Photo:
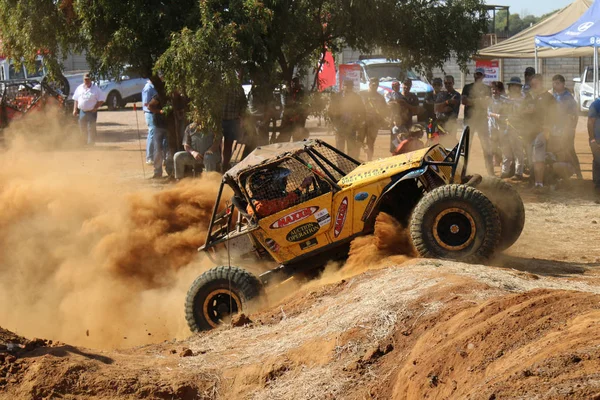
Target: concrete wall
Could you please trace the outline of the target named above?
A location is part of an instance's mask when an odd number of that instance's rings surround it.
[[[85,52],[81,54],[69,54],[63,63],[65,68],[65,72],[71,71],[82,70],[89,70],[89,66],[86,60],[85,56]]]

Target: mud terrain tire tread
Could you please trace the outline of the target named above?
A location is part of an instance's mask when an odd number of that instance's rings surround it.
[[[520,236],[524,227],[525,221],[525,210],[523,202],[519,194],[512,185],[496,177],[483,177],[482,182],[475,187],[483,192],[492,202],[498,211],[502,228],[502,232],[498,248],[499,252],[505,250],[514,244]]]
[[[419,255],[425,258],[439,258],[472,263],[480,263],[489,259],[497,249],[501,234],[501,227],[498,212],[491,201],[480,191],[472,187],[458,184],[453,184],[439,187],[424,195],[413,211],[410,224],[410,234],[413,245]],[[437,215],[445,209],[452,208],[468,208],[476,224],[476,230],[473,244],[463,250],[454,251],[446,249],[437,244],[433,234],[434,220]]]
[[[197,312],[197,304],[203,304],[205,297],[216,289],[229,289],[237,295],[242,303],[242,312],[247,306],[249,301],[260,296],[263,292],[263,287],[258,278],[251,273],[241,268],[232,266],[220,266],[211,269],[196,278],[187,293],[185,305],[185,314],[188,325],[193,332],[199,332],[213,329],[204,316],[201,311]]]

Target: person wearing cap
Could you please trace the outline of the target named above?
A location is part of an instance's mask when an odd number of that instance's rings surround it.
[[[214,132],[210,129],[204,127],[198,123],[194,122],[186,126],[182,143],[184,150],[174,154],[174,176],[177,181],[183,178],[186,166],[202,166],[205,171],[210,172],[218,172],[221,159],[221,150],[222,134],[219,132]]]
[[[349,79],[343,80],[342,93],[332,99],[332,103],[330,109],[330,117],[336,133],[336,143],[335,147],[339,150],[346,153],[351,157],[357,159],[360,152],[360,145],[358,141],[358,132],[363,129],[365,118],[365,107],[361,98],[358,94],[354,92],[354,82]]]
[[[531,81],[532,77],[536,74],[535,68],[531,67],[527,67],[524,73],[525,83],[522,87],[522,89],[523,93],[528,94],[531,89]]]
[[[462,91],[461,101],[464,106],[464,119],[465,125],[469,125],[471,134],[477,133],[481,142],[487,174],[494,177],[493,154],[487,116],[487,110],[491,97],[491,92],[489,87],[483,81],[486,71],[482,68],[477,68],[474,74],[474,82],[465,85]]]
[[[79,110],[79,126],[83,137],[87,140],[86,144],[94,146],[96,138],[96,132],[97,110],[106,100],[106,96],[98,86],[92,82],[91,77],[89,73],[85,73],[83,79],[83,83],[77,87],[73,95],[74,104],[73,115],[77,116]]]
[[[501,179],[507,179],[512,177],[516,180],[522,180],[524,168],[524,145],[522,136],[527,127],[526,121],[527,115],[525,111],[526,105],[526,97],[522,90],[523,83],[519,77],[512,77],[507,84],[508,89],[508,93],[504,100],[505,105],[498,114],[501,120],[504,119],[504,129],[502,137],[500,141],[502,152]]]
[[[146,150],[146,164],[153,164],[154,156],[154,147],[153,143],[155,127],[153,123],[153,116],[148,107],[148,104],[153,97],[157,94],[157,92],[152,82],[148,79],[142,91],[142,106],[144,114],[148,129],[147,141]]]
[[[379,79],[373,76],[369,81],[369,89],[362,95],[365,108],[365,121],[364,128],[360,131],[360,135],[358,141],[361,145],[366,140],[366,152],[367,160],[372,160],[373,156],[375,143],[379,130],[385,122],[384,114],[386,110],[386,104],[384,96],[378,93]]]

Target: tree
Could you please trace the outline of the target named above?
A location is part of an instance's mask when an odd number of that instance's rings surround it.
[[[129,64],[144,75],[151,75],[160,93],[163,85],[156,75],[158,69],[163,71],[168,91],[179,91],[190,99],[194,116],[218,128],[219,115],[225,92],[240,82],[239,71],[247,70],[255,80],[270,84],[291,79],[295,71],[315,67],[326,48],[338,52],[345,44],[365,52],[375,47],[381,48],[386,56],[399,59],[408,67],[426,71],[440,66],[451,57],[456,57],[463,68],[476,50],[480,37],[486,31],[487,17],[482,0],[190,0],[166,1],[76,0],[0,0],[0,19],[4,52],[13,58],[24,57],[31,61],[37,49],[44,49],[51,69],[56,71],[60,64],[60,54],[86,49],[94,73],[113,73],[124,64]]]

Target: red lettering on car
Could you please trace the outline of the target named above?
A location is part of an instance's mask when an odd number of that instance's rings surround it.
[[[340,206],[337,213],[334,230],[334,235],[336,238],[341,234],[343,227],[345,223],[348,207],[348,201],[347,197],[344,197],[344,198],[340,204]]]
[[[297,222],[305,219],[309,217],[315,213],[319,208],[318,206],[312,206],[297,210],[282,217],[277,220],[270,225],[270,229],[277,229],[285,227]]]

